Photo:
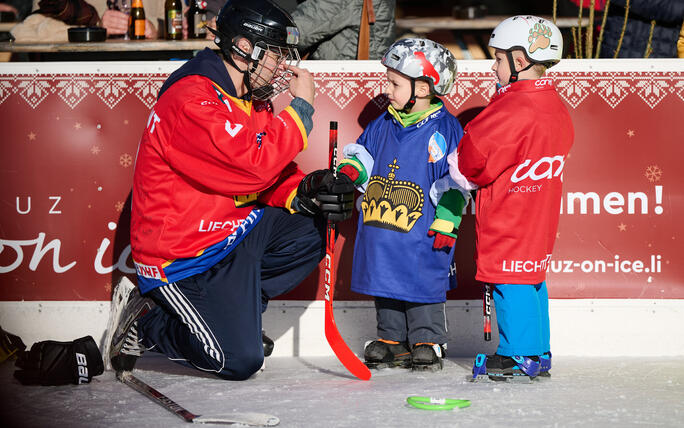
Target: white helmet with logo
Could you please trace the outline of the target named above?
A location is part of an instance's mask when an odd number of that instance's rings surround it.
[[[381,63],[387,67],[391,68],[413,79],[423,80],[429,83],[431,89],[437,94],[443,96],[448,95],[453,87],[457,71],[456,60],[453,54],[442,45],[428,39],[414,38],[407,38],[395,42],[383,56]]]
[[[561,60],[563,49],[563,40],[560,30],[550,21],[540,17],[520,15],[505,19],[492,32],[489,43],[490,47],[507,51],[518,49],[523,50],[530,62],[553,65]]]

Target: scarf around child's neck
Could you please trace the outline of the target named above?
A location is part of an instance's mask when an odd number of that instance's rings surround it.
[[[412,125],[422,120],[443,106],[443,104],[439,98],[435,97],[430,102],[430,107],[425,110],[414,112],[397,111],[394,107],[388,105],[388,111],[404,128]]]

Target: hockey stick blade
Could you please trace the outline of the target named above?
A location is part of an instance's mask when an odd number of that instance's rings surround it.
[[[119,371],[116,376],[118,380],[144,395],[150,399],[187,422],[206,424],[237,425],[260,426],[275,426],[279,424],[280,420],[276,416],[259,413],[232,413],[227,415],[215,416],[202,416],[193,414],[163,394],[136,377],[129,371]]]
[[[371,378],[371,371],[350,349],[341,336],[335,323],[331,301],[327,301],[325,311],[325,336],[331,348],[339,360],[347,370],[359,379],[367,381]]]

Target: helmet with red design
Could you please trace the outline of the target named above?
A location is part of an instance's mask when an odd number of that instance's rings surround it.
[[[440,44],[428,39],[416,38],[407,38],[395,42],[382,57],[382,64],[403,74],[412,79],[421,80],[428,82],[432,91],[438,95],[444,96],[449,94],[454,84],[457,70],[456,59],[450,51]]]

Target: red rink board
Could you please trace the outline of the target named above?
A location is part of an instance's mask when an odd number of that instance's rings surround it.
[[[10,68],[9,64],[0,68],[0,165],[0,300],[109,300],[112,283],[123,274],[134,275],[128,248],[129,195],[137,143],[162,82],[178,64],[151,64],[85,66],[78,64]],[[605,71],[586,71],[588,62],[571,61],[551,75],[574,120],[576,140],[564,168],[564,199],[558,235],[548,276],[551,298],[684,298],[684,267],[679,261],[684,249],[681,220],[684,209],[684,168],[680,167],[684,152],[684,60],[667,62],[639,61],[603,63]],[[385,75],[381,67],[364,65],[359,73],[334,71],[355,68],[354,63],[306,63],[315,74],[317,89],[315,124],[307,150],[296,159],[305,171],[326,167],[328,120],[339,121],[339,148],[354,141],[368,122],[381,113],[385,105],[381,96]],[[445,104],[464,124],[485,106],[495,87],[488,62],[462,61],[457,84]],[[474,216],[469,212],[464,218],[457,246],[458,289],[448,294],[451,299],[479,299],[481,287],[474,280]],[[339,226],[336,300],[368,299],[349,290],[356,219]],[[317,269],[302,285],[283,298],[302,300],[324,299]],[[276,110],[290,103],[290,96],[284,93],[275,100]],[[535,171],[542,174],[543,164]]]

